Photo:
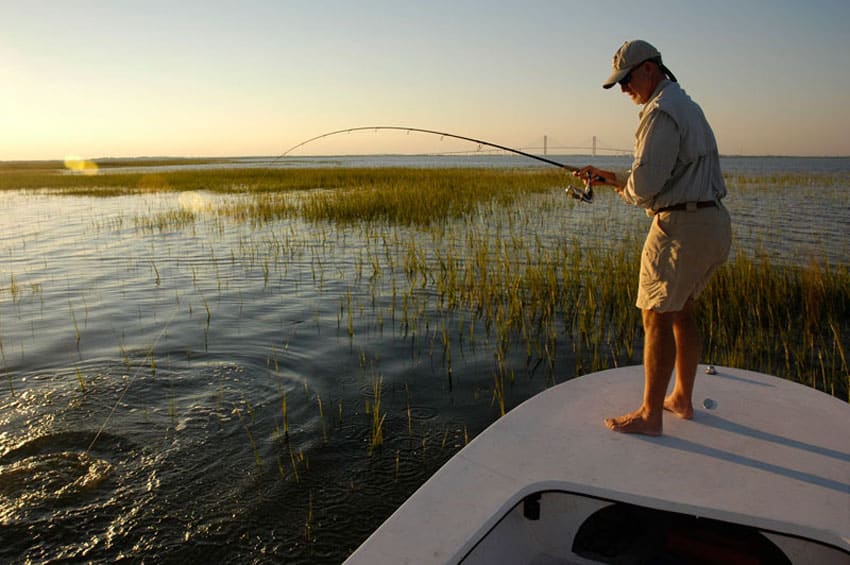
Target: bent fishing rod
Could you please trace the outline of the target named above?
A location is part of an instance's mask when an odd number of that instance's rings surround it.
[[[363,126],[328,132],[303,141],[290,148],[280,155],[275,161],[284,157],[296,149],[320,139],[342,134],[363,131],[373,131],[388,130],[423,133],[462,140],[505,151],[546,163],[572,172],[578,172],[579,168],[506,146],[483,140],[451,133],[413,127],[391,126]],[[589,172],[585,179],[585,186],[584,191],[574,186],[570,186],[565,189],[566,193],[573,198],[589,203],[593,201],[593,191],[590,180],[603,181],[601,177],[592,178]]]

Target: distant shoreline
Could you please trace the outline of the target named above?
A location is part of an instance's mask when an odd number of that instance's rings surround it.
[[[172,166],[244,164],[245,160],[270,161],[280,159],[278,155],[248,155],[244,156],[208,157],[141,156],[137,157],[102,157],[86,160],[102,168],[145,167]],[[0,160],[0,169],[21,168],[52,169],[66,168],[66,161],[58,159],[16,159],[12,160]],[[285,157],[286,160],[293,161],[300,159],[378,158],[413,158],[423,156],[435,157],[441,154],[420,154],[385,153],[379,154],[302,155]],[[764,155],[720,154],[722,159],[808,159],[831,160],[850,159],[850,155]],[[595,158],[589,154],[557,154],[550,157],[587,158]],[[468,157],[481,157],[481,152],[470,152]],[[623,153],[616,155],[606,155],[606,157],[629,157]],[[451,157],[463,159],[464,155],[452,154]],[[502,153],[491,153],[496,157]]]

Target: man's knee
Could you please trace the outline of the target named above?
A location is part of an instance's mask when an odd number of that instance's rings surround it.
[[[674,325],[689,324],[693,323],[694,319],[694,302],[693,298],[689,298],[681,310],[672,313],[673,315],[673,321]]]
[[[645,331],[668,329],[672,327],[675,318],[676,312],[659,312],[652,309],[644,309],[642,311],[643,323]]]
[[[694,300],[689,298],[685,305],[681,310],[669,312],[660,312],[650,309],[646,309],[642,310],[644,331],[648,334],[665,334],[669,332],[684,335],[688,333],[693,333],[696,323],[694,316]]]

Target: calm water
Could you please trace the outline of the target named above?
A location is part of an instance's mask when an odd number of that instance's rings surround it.
[[[551,165],[517,155],[484,152],[480,154],[446,155],[372,155],[319,156],[253,157],[235,158],[229,163],[188,166],[194,168],[270,167],[277,168],[343,167],[404,167],[437,168],[457,167],[468,168],[535,168],[550,167]],[[846,174],[850,168],[850,157],[736,157],[723,156],[721,162],[724,172],[732,174],[784,174],[789,173],[812,174]],[[633,161],[630,155],[547,155],[546,158],[566,165],[579,166],[590,164],[609,169],[628,169]],[[111,169],[107,171],[122,172],[133,170],[150,171],[149,167],[125,167]],[[159,167],[160,170],[174,170],[188,167],[175,166],[171,167]]]
[[[136,219],[183,208],[199,209],[222,198],[202,193],[94,199],[16,192],[0,195],[0,557],[4,561],[94,561],[339,562],[452,454],[499,415],[493,399],[495,337],[470,313],[443,313],[433,287],[408,278],[402,264],[412,241],[418,242],[427,261],[445,244],[445,234],[391,226],[342,228],[292,221],[256,226],[203,218],[190,226],[146,229]],[[848,265],[850,159],[729,158],[723,162],[728,174],[763,176],[812,173],[817,180],[774,189],[732,191],[726,202],[735,220],[736,247],[787,263],[813,258]],[[497,224],[511,227],[517,236],[539,239],[540,245],[569,236],[582,245],[601,245],[623,231],[641,234],[648,219],[604,194],[592,206],[567,205],[558,189],[512,208],[457,222],[465,229],[479,221],[498,247]],[[552,371],[543,370],[518,342],[507,362],[515,378],[506,395],[507,409],[575,373],[574,353],[563,343]],[[511,157],[315,158],[315,165],[515,166]],[[384,418],[384,447],[370,454],[370,424],[377,399]],[[626,158],[598,158],[600,166],[628,167]],[[442,343],[444,332],[474,336]]]

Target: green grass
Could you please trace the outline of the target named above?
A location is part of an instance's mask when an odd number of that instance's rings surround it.
[[[376,305],[381,282],[392,291],[389,319],[399,315],[404,331],[422,334],[435,327],[450,383],[453,346],[476,339],[476,325],[482,322],[494,348],[494,402],[504,411],[504,392],[515,376],[507,367],[507,354],[514,349],[525,351],[529,365],[545,367],[552,380],[638,360],[642,337],[639,311],[633,306],[640,247],[646,225],[616,226],[619,237],[603,245],[587,245],[569,233],[543,244],[538,238],[548,227],[535,224],[537,217],[555,217],[571,204],[542,204],[538,210],[523,210],[523,201],[531,195],[552,193],[573,180],[569,174],[553,169],[512,170],[379,168],[371,169],[244,169],[78,175],[49,173],[37,168],[0,169],[0,189],[47,189],[63,194],[105,197],[120,194],[194,190],[241,195],[202,212],[173,211],[136,218],[137,230],[184,228],[205,218],[259,224],[297,217],[316,225],[316,240],[325,240],[336,228],[358,229],[370,243],[358,259],[355,287],[368,281],[374,295],[367,301]],[[706,361],[764,371],[802,382],[847,400],[848,396],[848,333],[850,329],[850,278],[847,265],[812,264],[800,266],[772,264],[757,253],[738,252],[734,260],[722,268],[699,303]],[[776,175],[728,179],[740,191],[805,190],[838,182],[832,176]],[[371,306],[354,302],[351,292],[344,303],[349,336],[355,338],[353,315]],[[276,240],[275,262],[299,252]],[[320,286],[326,277],[320,256],[314,266],[314,278]],[[576,366],[564,369],[564,347],[569,347]],[[263,263],[266,279],[277,266]],[[424,300],[417,289],[431,289]],[[606,206],[605,194],[595,206]],[[385,312],[375,315],[381,325]]]
[[[31,169],[14,173],[0,169],[0,186],[89,197],[203,190],[229,196],[190,211],[180,207],[117,221],[94,219],[95,226],[127,238],[126,227],[143,232],[173,232],[179,242],[185,231],[208,244],[186,270],[177,302],[185,299],[190,318],[194,303],[206,353],[209,330],[229,320],[220,299],[232,275],[257,280],[269,294],[304,284],[337,309],[337,335],[362,359],[357,394],[345,397],[344,384],[320,394],[304,385],[304,395],[288,389],[279,361],[287,346],[276,340],[265,363],[279,385],[271,419],[256,418],[248,399],[227,401],[221,389],[211,401],[221,427],[230,412],[250,462],[244,469],[256,477],[268,471],[304,495],[303,535],[306,545],[322,538],[325,510],[312,494],[328,453],[348,453],[354,469],[367,457],[369,470],[403,485],[411,467],[423,472],[467,443],[487,414],[494,420],[543,387],[597,370],[641,362],[642,334],[640,311],[634,306],[640,254],[647,223],[642,213],[624,208],[609,191],[600,190],[592,207],[565,199],[562,188],[573,177],[555,170],[385,169],[229,170],[71,176]],[[720,269],[698,302],[697,316],[704,342],[702,362],[761,371],[810,386],[844,400],[850,400],[850,265],[816,261],[794,265],[769,260],[767,251],[736,248],[734,258]],[[776,192],[802,190],[839,207],[845,198],[843,184],[824,192],[832,181],[827,176],[801,188],[802,175],[730,179],[730,196],[754,195],[764,217],[786,205]],[[0,283],[0,298],[15,308],[40,298],[42,285],[10,271]],[[182,273],[165,256],[136,261],[148,272],[152,287],[168,288]],[[15,368],[23,354],[0,333],[0,384],[15,396]],[[438,419],[418,419],[410,396],[425,388],[424,398],[447,395]],[[68,330],[79,349],[86,320],[84,307],[68,302]],[[400,353],[418,368],[402,375],[379,368],[379,361]],[[225,229],[242,234],[229,252],[215,245]],[[79,396],[91,396],[94,380],[77,367]],[[168,408],[173,428],[179,400],[169,379]],[[122,332],[116,336],[123,365],[132,368]],[[439,379],[410,377],[426,365]],[[320,331],[319,314],[298,332]],[[152,348],[143,356],[155,375],[156,362]],[[809,251],[817,258],[823,244],[814,240]],[[288,271],[306,264],[305,275],[289,276]],[[765,243],[789,245],[768,232]],[[362,487],[351,477],[351,494]]]
[[[815,262],[803,267],[773,265],[768,260],[740,255],[722,268],[699,303],[698,314],[702,322],[708,352],[717,363],[745,367],[777,375],[806,384],[848,401],[848,381],[850,377],[847,354],[850,313],[850,272],[846,266],[831,266]]]
[[[117,173],[90,175],[65,174],[60,170],[22,169],[1,170],[0,175],[0,190],[46,190],[59,195],[104,197],[166,192],[205,191],[216,193],[252,195],[247,201],[221,210],[220,214],[245,220],[273,221],[297,213],[311,220],[325,219],[338,222],[383,221],[422,224],[472,213],[480,202],[510,203],[523,191],[542,191],[571,181],[571,175],[555,170],[524,171],[449,169],[368,168],[364,169],[242,169]],[[282,195],[291,191],[310,192],[297,206]],[[176,216],[173,221],[184,225],[186,216]],[[153,225],[164,222],[151,220]]]

